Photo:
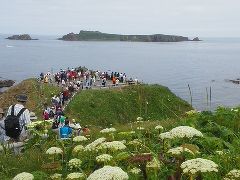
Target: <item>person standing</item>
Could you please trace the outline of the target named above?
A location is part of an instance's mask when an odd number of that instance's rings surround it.
[[[8,137],[15,141],[22,141],[26,139],[27,137],[27,131],[26,127],[31,123],[30,117],[30,113],[29,111],[25,106],[28,99],[28,98],[25,94],[21,94],[16,96],[17,102],[15,105],[11,105],[8,109],[7,116],[6,114],[6,119],[4,120],[5,126],[5,132]]]

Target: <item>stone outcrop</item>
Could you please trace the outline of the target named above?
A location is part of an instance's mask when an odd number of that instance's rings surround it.
[[[39,40],[37,39],[32,39],[30,35],[26,34],[21,34],[23,35],[14,35],[7,38],[5,39],[14,40]]]
[[[202,41],[197,37],[196,37],[191,41]]]
[[[14,85],[15,82],[12,80],[0,80],[0,88],[6,87],[10,87]]]
[[[63,36],[62,38],[59,38],[59,40],[70,41],[126,41],[145,42],[172,42],[191,41],[188,37],[179,36],[171,35],[156,34],[152,35],[128,35],[112,34],[102,33],[98,31],[80,31],[80,33],[79,34],[71,33],[68,34]],[[196,37],[195,40],[196,41],[197,41]]]

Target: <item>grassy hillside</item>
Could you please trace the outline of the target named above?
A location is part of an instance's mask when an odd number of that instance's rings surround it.
[[[27,108],[31,111],[35,112],[38,116],[41,115],[41,111],[43,107],[44,103],[50,103],[50,98],[51,100],[52,93],[57,93],[61,90],[60,89],[47,84],[39,84],[36,79],[28,79],[23,81],[19,84],[10,88],[10,89],[0,95],[0,107],[4,109],[6,109],[12,104],[16,103],[16,95],[21,94],[23,93],[27,95],[29,99],[26,105]]]
[[[186,102],[182,100],[171,92],[168,88],[158,85],[143,85],[139,86],[134,86],[126,87],[121,89],[103,90],[92,90],[84,91],[75,96],[73,100],[66,109],[66,113],[72,118],[79,120],[84,124],[101,125],[106,125],[120,123],[125,123],[134,120],[139,116],[144,117],[145,120],[159,120],[169,118],[177,118],[184,114],[187,111],[191,109],[190,105]]]

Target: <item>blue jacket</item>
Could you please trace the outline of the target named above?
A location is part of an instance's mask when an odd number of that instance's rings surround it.
[[[68,126],[64,126],[60,128],[60,138],[69,138],[71,136],[72,132],[72,128],[71,128]]]

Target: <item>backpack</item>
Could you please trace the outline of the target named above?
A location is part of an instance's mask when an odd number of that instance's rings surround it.
[[[26,108],[21,109],[19,113],[16,115],[14,115],[14,109],[15,105],[12,106],[11,114],[7,116],[5,120],[4,119],[5,127],[5,131],[6,135],[10,137],[10,138],[17,139],[19,138],[17,137],[19,137],[24,126],[24,124],[21,128],[20,125],[20,121],[19,123],[20,118],[19,120],[20,117],[26,109]]]

